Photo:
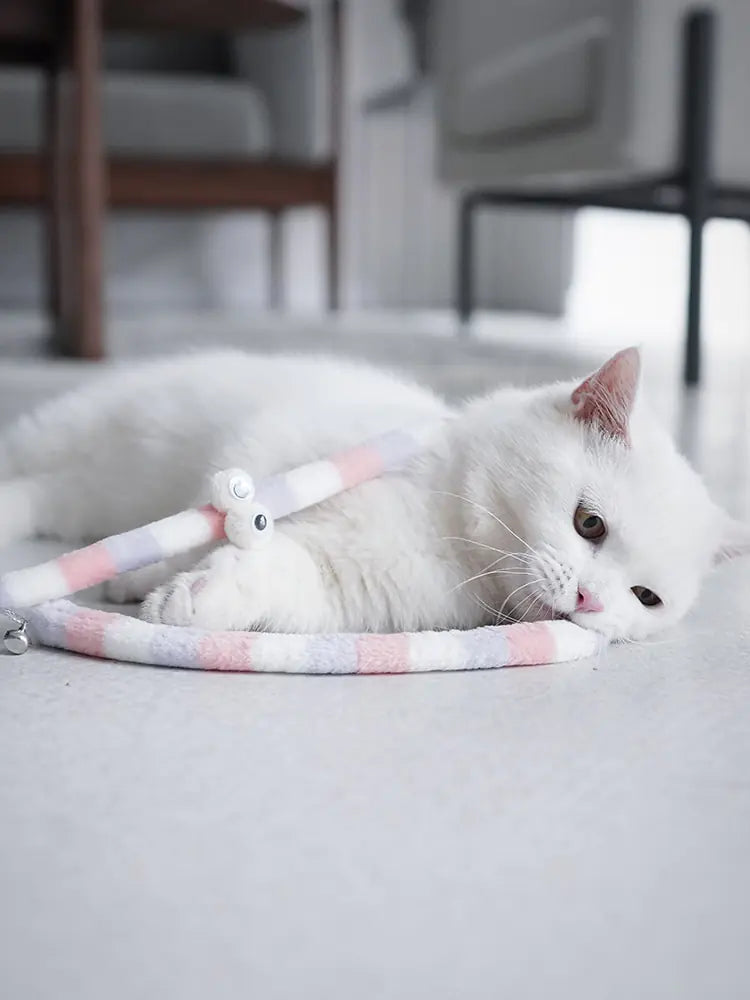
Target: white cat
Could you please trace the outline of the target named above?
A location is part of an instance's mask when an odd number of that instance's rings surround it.
[[[639,352],[628,348],[580,384],[558,384],[531,390],[504,389],[453,412],[429,391],[387,373],[342,361],[222,352],[161,361],[103,377],[21,419],[0,438],[0,542],[35,532],[77,541],[119,532],[206,500],[208,473],[224,467],[244,467],[255,479],[318,458],[392,428],[447,416],[433,446],[404,472],[373,481],[278,524],[271,546],[243,553],[225,545],[172,564],[141,570],[110,585],[110,597],[122,601],[146,597],[141,614],[150,620],[215,628],[309,631],[433,629],[563,616],[612,638],[640,638],[678,620],[690,606],[707,571],[719,560],[750,550],[750,530],[732,520],[711,501],[703,485],[653,419],[638,392]]]

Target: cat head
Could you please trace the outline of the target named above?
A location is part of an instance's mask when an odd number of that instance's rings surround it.
[[[639,639],[679,620],[694,601],[705,574],[718,562],[750,551],[750,528],[735,522],[711,500],[704,485],[655,420],[640,395],[640,353],[634,347],[620,352],[582,382],[552,385],[533,390],[503,390],[467,408],[462,484],[467,503],[462,504],[462,532],[474,541],[472,568],[478,570],[498,558],[491,575],[479,580],[484,603],[513,616],[533,620],[562,616],[613,639]]]

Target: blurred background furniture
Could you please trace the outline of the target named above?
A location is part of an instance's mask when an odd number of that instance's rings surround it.
[[[328,302],[333,309],[337,300],[336,158],[333,141],[334,99],[337,89],[337,3],[327,4],[325,24],[302,5],[270,0],[9,0],[0,7],[0,62],[17,65],[0,71],[0,207],[47,205],[49,307],[55,319],[55,346],[65,354],[96,359],[104,353],[103,321],[104,299],[103,229],[106,209],[186,211],[260,210],[268,217],[270,304],[278,304],[281,294],[280,227],[283,213],[292,207],[314,205],[324,209],[328,222]]]
[[[744,40],[750,31],[750,5],[744,0],[715,0],[696,11],[688,0],[653,3],[642,0],[547,0],[532,4],[499,4],[489,0],[438,0],[434,3],[438,96],[439,150],[442,177],[464,189],[460,210],[457,270],[457,311],[465,321],[473,310],[474,218],[482,206],[571,207],[594,206],[684,215],[689,225],[689,274],[684,373],[687,384],[699,382],[703,223],[711,217],[750,219],[750,136],[736,123],[745,119],[750,93]]]

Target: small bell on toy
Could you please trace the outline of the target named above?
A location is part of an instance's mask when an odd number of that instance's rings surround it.
[[[212,504],[218,510],[226,513],[224,528],[227,539],[237,547],[245,549],[256,549],[264,547],[271,541],[274,531],[273,517],[265,506],[254,502],[255,490],[252,478],[242,469],[232,468],[215,474],[211,481]]]
[[[10,653],[16,655],[20,655],[26,652],[29,646],[29,638],[27,632],[27,624],[26,620],[10,610],[2,608],[0,613],[10,619],[13,627],[5,631],[3,642],[5,649]]]

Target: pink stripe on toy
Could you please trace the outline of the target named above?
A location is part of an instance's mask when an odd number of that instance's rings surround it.
[[[72,615],[65,625],[65,635],[67,647],[73,651],[94,657],[105,657],[105,637],[109,626],[115,624],[119,616],[113,614],[92,609],[84,608]]]
[[[248,633],[217,632],[202,637],[199,643],[198,652],[198,659],[202,668],[208,670],[239,672],[252,672],[253,647],[257,640],[257,633]]]
[[[384,461],[381,452],[373,446],[364,445],[332,456],[331,461],[337,468],[341,477],[343,488],[347,489],[377,477],[382,474],[384,467]]]
[[[552,662],[556,657],[556,645],[554,635],[547,622],[536,622],[534,623],[517,623],[507,628],[505,634],[507,639],[509,652],[508,665],[536,665]]]
[[[84,548],[60,556],[57,563],[71,593],[90,587],[110,579],[117,575],[118,570],[104,542],[98,542]]]
[[[199,512],[203,515],[208,524],[210,533],[210,540],[220,541],[226,538],[225,531],[224,532],[225,513],[215,509],[212,505],[208,504],[198,508]]]
[[[363,634],[358,637],[357,648],[357,672],[361,674],[368,673],[376,674],[403,673],[409,672],[411,668],[409,649],[409,639],[407,634],[387,634],[373,635]]]

